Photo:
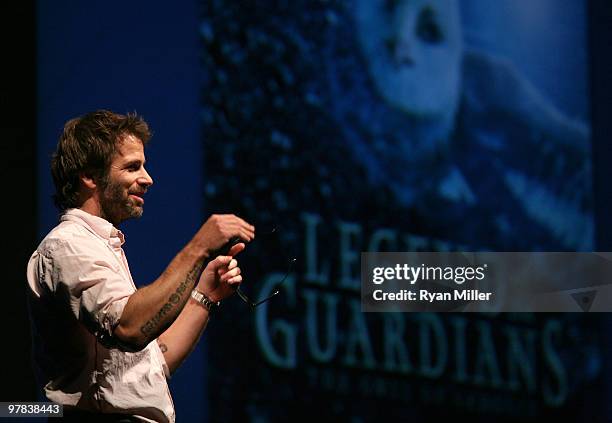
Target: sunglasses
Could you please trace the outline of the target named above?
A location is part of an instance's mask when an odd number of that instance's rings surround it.
[[[287,270],[283,278],[274,284],[274,289],[270,295],[262,299],[255,301],[248,296],[238,286],[236,293],[242,301],[246,303],[252,310],[264,303],[275,297],[281,292],[281,288],[293,270],[294,265],[297,261],[297,258],[293,257],[288,260]],[[230,240],[223,250],[221,254],[227,254],[231,247],[243,241],[240,238],[236,237]],[[275,227],[270,230],[257,232],[258,237],[265,236],[270,236],[279,232],[277,227]]]

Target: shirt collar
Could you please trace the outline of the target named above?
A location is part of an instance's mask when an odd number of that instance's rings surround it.
[[[112,245],[117,243],[120,247],[125,241],[125,237],[123,233],[106,220],[100,217],[88,213],[78,208],[73,208],[65,211],[65,213],[61,216],[60,221],[73,221],[82,224],[107,241]]]

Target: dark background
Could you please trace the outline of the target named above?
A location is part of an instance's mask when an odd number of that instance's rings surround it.
[[[4,297],[3,370],[2,400],[34,401],[37,397],[29,355],[29,332],[24,292],[24,272],[27,259],[52,222],[40,217],[38,210],[51,208],[47,170],[48,151],[40,152],[36,142],[40,130],[53,131],[52,138],[56,138],[65,119],[102,106],[122,112],[137,110],[150,122],[156,135],[148,156],[154,178],[159,177],[148,206],[152,211],[142,225],[158,236],[159,244],[152,257],[138,256],[139,247],[148,242],[147,238],[134,236],[126,246],[132,267],[142,275],[156,274],[199,224],[205,205],[200,195],[202,182],[197,171],[201,156],[198,121],[199,94],[197,25],[199,12],[197,4],[188,2],[166,7],[140,2],[127,4],[110,2],[95,5],[72,2],[46,4],[23,2],[5,5],[5,20],[12,24],[3,26],[3,67],[5,85],[1,98],[5,139],[2,143],[4,198],[4,225],[8,291]],[[612,247],[610,168],[612,149],[609,136],[612,131],[612,85],[609,78],[612,73],[612,7],[604,0],[588,1],[593,171],[597,251],[610,251]],[[207,416],[206,385],[192,382],[207,377],[202,344],[185,370],[179,371],[171,383],[180,422]],[[603,341],[603,382],[601,399],[609,398],[612,393],[612,369],[610,360],[612,323],[606,313],[594,317]],[[612,418],[611,402],[602,400],[595,409],[583,410],[576,414],[592,420],[607,421]],[[36,22],[43,15],[46,33],[58,32],[56,39],[42,38]],[[48,72],[42,85],[36,71],[42,66]],[[48,98],[51,86],[62,95],[57,98]],[[173,222],[171,227],[156,226],[157,222]]]

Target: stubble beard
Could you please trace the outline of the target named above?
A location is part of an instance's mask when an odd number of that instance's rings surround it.
[[[120,185],[109,181],[105,186],[102,195],[101,208],[105,218],[116,226],[120,223],[128,219],[141,217],[143,213],[143,207],[136,204],[126,193],[124,188]]]

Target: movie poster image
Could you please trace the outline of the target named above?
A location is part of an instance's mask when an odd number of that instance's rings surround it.
[[[253,303],[274,293],[280,281],[279,294],[254,309],[235,295],[214,319],[235,328],[230,337],[210,326],[210,404],[213,421],[281,421],[296,417],[371,421],[381,407],[398,420],[462,414],[531,421],[541,417],[572,415],[587,387],[597,387],[600,371],[600,340],[579,328],[599,323],[571,315],[461,315],[361,313],[359,298],[359,263],[361,251],[590,251],[594,241],[585,3],[468,0],[225,1],[208,0],[201,6],[202,88],[205,200],[209,212],[234,212],[257,226],[257,237],[240,257],[246,295]]]

